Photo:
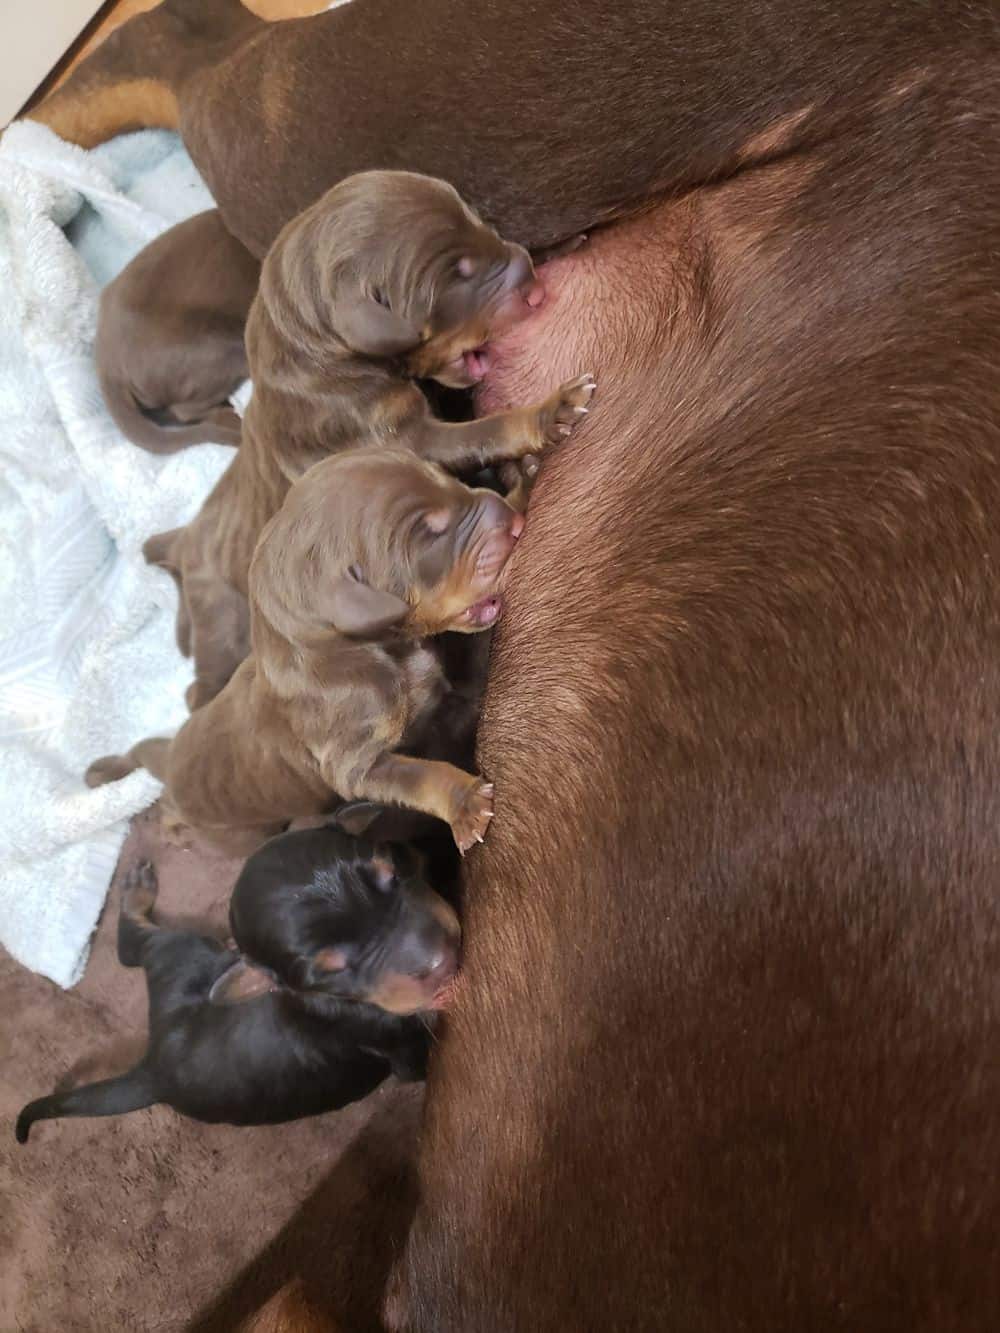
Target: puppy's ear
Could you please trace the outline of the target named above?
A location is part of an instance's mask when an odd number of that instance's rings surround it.
[[[341,806],[327,821],[351,836],[359,837],[368,834],[378,842],[406,843],[428,835],[440,827],[439,821],[431,816],[400,807],[384,806],[365,801],[355,801]]]
[[[270,973],[242,957],[216,980],[209,993],[209,1003],[222,1005],[240,1003],[278,989],[278,984]]]
[[[373,588],[366,583],[359,568],[353,566],[334,581],[328,592],[328,618],[337,630],[348,637],[373,638],[402,622],[410,611],[409,605],[399,597]]]
[[[345,296],[337,301],[333,322],[336,331],[352,351],[365,356],[387,358],[398,356],[417,347],[421,340],[421,326],[396,314],[372,296],[362,292],[354,296]]]
[[[356,801],[344,804],[334,814],[330,822],[351,836],[360,837],[366,832],[370,825],[384,813],[385,807],[375,803],[366,801]]]

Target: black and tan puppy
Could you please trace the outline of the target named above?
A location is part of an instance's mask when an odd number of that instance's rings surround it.
[[[225,229],[216,210],[206,211],[175,225],[143,249],[101,293],[95,351],[99,380],[107,408],[121,431],[132,441],[152,453],[169,454],[193,444],[208,442],[240,444],[241,422],[227,400],[249,373],[244,340],[245,323],[258,284],[260,265]]]
[[[436,420],[415,381],[424,378],[454,388],[472,387],[487,371],[489,337],[531,312],[543,297],[527,253],[487,228],[446,182],[406,172],[372,171],[342,181],[284,229],[265,261],[247,325],[246,344],[254,391],[243,422],[241,450],[190,525],[147,541],[146,558],[171,572],[179,586],[178,643],[194,659],[196,678],[187,698],[193,709],[216,695],[249,651],[248,570],[259,533],[281,504],[290,485],[314,463],[334,453],[370,444],[409,448],[419,456],[455,469],[525,457],[566,436],[581,417],[594,389],[590,375],[573,380],[539,404],[460,424]]]
[[[492,814],[492,786],[454,764],[404,753],[415,748],[426,754],[427,731],[449,688],[440,658],[427,646],[430,638],[453,630],[471,634],[491,627],[500,616],[502,576],[525,520],[504,499],[490,490],[473,489],[408,450],[375,447],[350,451],[317,464],[295,484],[261,537],[250,574],[253,650],[221,693],[189,718],[173,740],[144,740],[125,755],[97,759],[85,776],[91,786],[113,781],[142,766],[164,779],[163,814],[167,830],[194,827],[230,850],[247,851],[294,819],[322,815],[340,798],[402,805],[447,821],[461,851],[482,840]]]
[[[157,889],[154,869],[145,863],[130,875],[123,894],[118,945],[120,962],[145,969],[149,1002],[149,1044],[140,1064],[120,1076],[36,1100],[22,1109],[15,1135],[24,1144],[35,1121],[66,1116],[110,1116],[161,1103],[197,1120],[247,1125],[282,1122],[337,1109],[368,1094],[391,1073],[408,1080],[424,1077],[432,1009],[439,1005],[457,966],[460,931],[454,912],[423,880],[416,858],[405,849],[362,843],[328,827],[279,836],[249,859],[234,889],[230,925],[242,954],[196,932],[159,927],[150,919]]]

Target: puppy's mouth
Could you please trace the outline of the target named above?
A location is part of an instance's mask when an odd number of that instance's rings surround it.
[[[439,1011],[445,1009],[450,1005],[454,998],[460,973],[454,972],[436,991],[427,1007],[431,1011]]]
[[[459,359],[471,384],[479,383],[485,376],[489,368],[489,356],[487,346],[484,344],[464,351]]]

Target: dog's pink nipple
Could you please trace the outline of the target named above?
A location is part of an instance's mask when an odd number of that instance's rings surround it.
[[[528,306],[536,310],[542,303],[545,297],[545,290],[544,286],[541,282],[535,281],[528,289],[525,294],[525,299]]]

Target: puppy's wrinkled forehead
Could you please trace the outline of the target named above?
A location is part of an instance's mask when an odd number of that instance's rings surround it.
[[[329,224],[329,261],[350,266],[359,278],[377,288],[391,289],[394,302],[401,314],[408,299],[433,304],[437,287],[484,263],[502,262],[508,257],[504,242],[475,215],[449,183],[409,172],[372,171],[352,176],[333,188],[326,197]]]
[[[313,523],[330,539],[331,555],[338,565],[360,564],[370,575],[398,573],[404,580],[412,576],[429,533],[433,536],[434,524],[469,502],[469,490],[451,475],[405,450],[376,449],[353,452],[327,460],[311,470],[316,482],[305,497],[311,507]]]

